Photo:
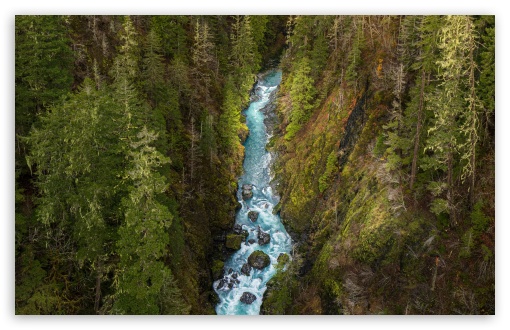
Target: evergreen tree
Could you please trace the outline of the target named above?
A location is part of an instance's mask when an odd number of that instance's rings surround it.
[[[175,292],[175,287],[170,269],[164,264],[163,259],[167,253],[166,247],[169,243],[169,236],[166,231],[171,225],[173,217],[168,208],[158,201],[158,195],[164,193],[167,188],[166,180],[157,172],[157,168],[170,161],[150,145],[157,139],[157,135],[143,127],[137,135],[137,139],[130,144],[131,149],[129,153],[130,163],[125,176],[131,183],[128,197],[124,198],[122,202],[125,218],[123,223],[119,230],[119,239],[117,243],[118,252],[120,257],[120,268],[116,281],[116,296],[112,312],[122,314],[157,314],[161,312],[161,294],[171,286]],[[185,306],[178,294],[174,302],[166,302],[177,306]]]
[[[483,133],[485,137],[490,136],[489,127],[494,125],[494,121],[493,117],[495,110],[495,16],[482,16],[479,24],[483,26],[483,30],[481,36],[481,40],[482,44],[480,48],[479,66],[480,74],[479,81],[477,87],[477,93],[483,105],[483,115],[481,119],[483,123],[484,131]]]
[[[313,43],[313,47],[310,54],[311,73],[315,80],[317,80],[324,69],[326,65],[329,55],[329,49],[328,42],[326,36],[326,26],[320,26],[316,29]],[[324,23],[320,25],[325,25]]]
[[[160,98],[161,91],[164,80],[164,75],[165,69],[163,61],[163,57],[161,54],[161,40],[155,30],[151,30],[148,34],[144,47],[144,55],[142,59],[142,76],[144,88],[149,100],[155,105]]]
[[[197,116],[200,114],[199,109],[200,105],[207,105],[211,100],[210,90],[211,86],[211,80],[214,74],[216,63],[214,55],[215,49],[209,27],[207,22],[203,20],[197,19],[195,24],[194,33],[194,40],[191,52],[192,66],[193,64],[191,73],[193,78],[194,85],[196,89],[191,95],[194,100],[191,105],[192,115]]]
[[[104,248],[110,245],[113,239],[112,230],[116,217],[115,208],[111,207],[122,192],[122,185],[117,182],[122,166],[122,140],[117,140],[125,125],[124,117],[120,116],[115,103],[103,92],[95,91],[93,81],[86,79],[81,90],[62,105],[53,107],[50,112],[40,118],[41,124],[34,128],[27,140],[32,151],[27,159],[29,166],[35,169],[37,180],[36,185],[40,193],[36,214],[39,221],[45,225],[49,244],[61,245],[62,234],[77,243],[68,246],[72,251],[60,251],[60,253],[74,253],[80,266],[89,268],[98,280],[95,284],[95,311],[98,312],[101,294],[101,283],[106,270],[104,265],[112,251]],[[65,260],[64,255],[55,255],[56,260]]]
[[[189,24],[189,20],[188,16],[180,15],[173,16],[173,15],[159,15],[151,17],[151,30],[157,34],[161,41],[161,49],[166,58],[174,58],[178,57],[182,60],[187,60],[187,58],[189,43],[187,36],[186,26]]]
[[[258,63],[258,53],[257,46],[252,37],[250,16],[244,16],[241,20],[241,16],[235,16],[232,27],[231,42],[232,46],[231,61],[234,73],[235,85],[238,86],[239,95],[246,95],[245,91],[249,90],[253,84],[254,80],[254,73],[258,71],[260,67]]]
[[[233,82],[229,79],[224,89],[225,93],[222,106],[222,112],[219,118],[218,129],[220,140],[223,147],[230,152],[236,149],[236,146],[240,144],[238,133],[241,125],[240,120],[241,113],[240,112],[240,99],[234,89]]]
[[[474,175],[475,161],[474,156],[476,151],[478,118],[478,102],[474,89],[474,62],[472,54],[474,45],[474,30],[471,18],[467,16],[449,16],[444,19],[444,24],[441,30],[439,46],[441,53],[441,57],[437,62],[440,69],[440,87],[428,102],[434,114],[433,126],[429,128],[426,149],[434,152],[427,166],[447,172],[446,185],[433,184],[432,188],[438,196],[442,191],[441,186],[446,188],[446,200],[440,198],[436,199],[432,207],[436,214],[445,211],[449,213],[454,225],[457,221],[457,203],[455,191],[456,176],[454,172],[455,167],[460,164],[462,168],[462,180],[467,176]]]
[[[308,58],[304,57],[297,67],[296,73],[292,81],[290,96],[292,104],[291,112],[289,116],[290,122],[287,127],[287,132],[285,136],[286,141],[292,139],[302,126],[309,118],[312,107],[313,109],[315,93],[314,82],[310,75],[311,68],[310,67]]]
[[[26,147],[19,138],[27,135],[38,114],[44,113],[47,108],[56,103],[70,91],[73,80],[73,54],[70,47],[71,41],[67,33],[64,18],[59,16],[42,15],[32,16],[20,15],[15,17],[15,109],[16,157],[16,166],[20,167],[24,165],[22,160],[25,154],[22,150]]]
[[[357,89],[359,76],[359,70],[361,63],[361,58],[362,50],[364,46],[364,35],[362,27],[360,21],[354,20],[352,25],[355,30],[355,36],[352,45],[351,49],[348,56],[348,64],[346,72],[346,78],[350,85],[355,87],[355,91]]]

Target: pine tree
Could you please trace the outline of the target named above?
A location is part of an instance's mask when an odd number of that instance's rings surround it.
[[[234,72],[233,76],[235,80],[234,84],[238,86],[239,95],[246,95],[245,93],[250,89],[254,81],[254,73],[258,71],[260,67],[258,61],[258,52],[257,45],[254,40],[252,34],[250,16],[245,16],[242,18],[239,16],[235,16],[232,26],[231,42],[232,46],[231,63]]]
[[[189,20],[188,16],[182,15],[159,15],[151,17],[151,30],[154,31],[161,40],[161,49],[165,57],[173,59],[178,58],[185,61],[187,58],[187,52],[189,47],[186,28],[187,24],[189,24]]]
[[[434,114],[433,126],[428,129],[428,137],[426,149],[435,152],[428,165],[437,170],[442,170],[446,172],[446,200],[438,198],[432,206],[436,214],[446,210],[450,214],[453,224],[457,223],[457,202],[455,191],[455,185],[457,178],[454,172],[455,167],[460,165],[462,169],[461,179],[464,180],[468,176],[474,175],[478,123],[478,111],[479,107],[474,88],[474,62],[472,54],[474,45],[474,31],[471,17],[466,16],[447,16],[444,21],[440,34],[439,47],[441,51],[441,56],[437,63],[441,71],[439,75],[441,82],[439,88],[428,103]],[[436,185],[431,185],[438,196],[442,190]]]
[[[287,132],[285,136],[286,141],[292,139],[302,126],[309,118],[312,107],[313,109],[315,93],[314,82],[310,75],[311,68],[310,67],[308,58],[304,57],[297,67],[296,74],[292,81],[290,96],[292,104],[291,112],[289,116],[290,122],[287,127]]]
[[[351,49],[348,56],[348,64],[346,72],[346,78],[349,84],[355,87],[355,90],[357,90],[359,75],[359,68],[361,64],[361,58],[362,50],[364,47],[364,35],[362,27],[360,22],[355,20],[352,25],[355,30],[355,36],[352,45]]]
[[[238,132],[240,128],[240,99],[235,91],[232,81],[229,79],[224,89],[225,93],[222,106],[222,112],[219,118],[218,131],[221,143],[226,150],[230,152],[235,149],[240,143],[238,135]]]
[[[74,59],[70,45],[71,41],[68,35],[64,20],[62,16],[38,15],[34,16],[18,15],[15,19],[15,120],[16,146],[16,167],[25,170],[23,159],[26,153],[24,150],[25,146],[20,138],[28,135],[30,128],[36,120],[36,115],[43,113],[52,105],[56,103],[70,91],[73,80],[72,72]]]
[[[317,80],[324,69],[326,65],[329,55],[329,49],[328,42],[326,36],[326,26],[319,26],[316,30],[313,42],[313,46],[310,55],[311,73],[315,80]],[[321,19],[325,21],[325,18]],[[325,25],[324,23],[320,25]]]
[[[194,85],[196,89],[194,93],[191,95],[194,100],[191,106],[191,115],[198,117],[200,105],[207,105],[211,99],[210,93],[211,83],[215,70],[216,62],[214,55],[215,49],[209,27],[207,22],[204,20],[197,19],[195,24],[194,33],[194,40],[191,52],[192,65],[192,69],[191,73],[193,78]]]
[[[163,83],[164,83],[164,77],[165,67],[164,67],[161,45],[161,41],[155,30],[151,30],[148,34],[144,47],[144,55],[142,59],[142,75],[144,90],[148,97],[148,99],[155,103],[159,100]]]
[[[479,81],[477,87],[477,93],[483,105],[483,115],[481,119],[482,125],[485,128],[483,134],[485,139],[490,135],[489,126],[494,126],[494,121],[493,117],[495,110],[495,16],[481,16],[479,24],[483,25],[483,30],[481,34],[481,40],[482,44],[480,48],[479,66],[480,74]]]
[[[32,130],[27,140],[31,150],[27,160],[30,167],[35,169],[36,183],[40,195],[36,213],[38,221],[45,225],[50,244],[61,244],[62,236],[72,239],[75,257],[80,267],[87,267],[97,278],[95,285],[95,312],[99,309],[102,279],[106,271],[105,265],[112,251],[104,248],[112,243],[112,218],[116,218],[112,205],[123,192],[122,183],[117,182],[122,166],[123,141],[118,139],[126,123],[119,113],[116,103],[102,91],[96,91],[92,80],[86,79],[79,93],[73,95],[62,105],[53,107],[50,112],[40,118],[41,124]],[[65,259],[62,255],[55,255],[57,259]]]
[[[166,247],[169,243],[169,236],[166,231],[171,225],[173,217],[167,207],[158,202],[158,195],[164,193],[167,188],[166,179],[157,172],[157,168],[170,161],[150,145],[157,139],[157,135],[143,127],[137,135],[137,139],[130,144],[131,150],[129,154],[130,165],[126,172],[126,177],[131,183],[128,197],[124,198],[122,202],[125,217],[122,225],[119,229],[119,239],[117,243],[118,252],[120,257],[120,269],[117,275],[115,301],[113,308],[113,313],[126,314],[160,314],[161,295],[167,285],[175,286],[170,269],[164,264],[163,259],[167,253]],[[175,303],[182,306],[182,298],[178,296]]]

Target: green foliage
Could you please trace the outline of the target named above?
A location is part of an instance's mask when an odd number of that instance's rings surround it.
[[[202,137],[200,140],[200,145],[202,153],[209,162],[210,166],[211,166],[217,162],[217,150],[216,133],[214,129],[216,125],[212,114],[208,114],[204,112],[201,119],[201,127]]]
[[[464,258],[468,258],[470,257],[475,244],[475,240],[474,233],[472,228],[471,228],[466,231],[462,237],[461,241],[462,243],[459,254],[459,257]]]
[[[476,237],[478,237],[488,229],[490,222],[490,218],[485,215],[483,211],[483,207],[484,205],[482,201],[478,201],[474,206],[473,210],[470,215],[471,223],[472,228]]]
[[[166,247],[169,243],[169,237],[165,230],[170,227],[173,217],[166,206],[159,203],[156,197],[167,189],[167,184],[165,178],[155,171],[158,167],[170,161],[150,145],[158,136],[144,127],[137,135],[137,139],[131,143],[131,150],[129,154],[130,165],[126,172],[126,176],[132,185],[129,189],[129,196],[122,201],[125,212],[125,219],[123,224],[119,229],[119,239],[117,243],[118,252],[120,256],[120,272],[118,276],[118,286],[113,311],[122,314],[157,314],[161,312],[159,305],[160,294],[165,286],[171,285],[172,274],[162,261],[166,254]],[[176,292],[174,287],[165,290]]]
[[[213,260],[213,263],[211,269],[213,275],[213,279],[218,279],[222,277],[224,273],[224,262],[220,260]]]
[[[358,25],[351,49],[347,59],[349,64],[346,71],[346,78],[349,83],[353,86],[357,86],[359,77],[359,69],[362,62],[361,54],[365,43],[364,38],[363,29]]]
[[[36,114],[41,113],[50,106],[58,101],[70,91],[73,80],[72,72],[74,60],[70,45],[71,41],[67,33],[63,17],[48,15],[39,15],[35,16],[17,15],[15,19],[15,84],[16,134],[26,136],[35,118]]]
[[[383,156],[386,148],[385,149],[384,142],[384,136],[385,135],[381,134],[377,137],[375,145],[373,150],[374,156],[379,157]]]
[[[239,146],[239,139],[238,134],[241,127],[240,116],[241,118],[240,99],[235,92],[233,83],[229,80],[226,85],[222,108],[222,112],[219,118],[218,131],[221,141],[221,145],[228,151],[232,152]]]
[[[431,212],[438,216],[443,213],[449,214],[448,204],[447,200],[446,200],[442,198],[434,198],[432,202],[430,208]]]
[[[289,261],[289,255],[285,254],[283,255],[287,257],[281,257],[277,267],[277,273],[269,280],[261,308],[261,314],[272,315],[277,315],[296,314],[292,312],[294,291],[295,292],[299,284],[296,277],[297,271],[301,265],[298,255],[294,255],[293,259]]]
[[[309,118],[314,104],[313,103],[315,96],[314,80],[310,76],[311,67],[310,69],[309,61],[305,56],[297,66],[296,73],[292,81],[290,96],[292,104],[291,112],[289,116],[290,122],[286,129],[287,131],[284,139],[288,140],[292,139],[302,126]]]
[[[315,81],[319,78],[320,75],[323,71],[327,63],[327,60],[329,56],[329,51],[328,42],[325,35],[325,31],[319,29],[315,38],[313,41],[313,47],[310,56],[311,74]]]
[[[480,19],[480,24],[485,28],[481,35],[481,41],[483,44],[480,48],[479,64],[480,76],[477,86],[477,94],[482,102],[485,114],[489,116],[494,113],[495,109],[495,16],[482,16]]]
[[[327,159],[326,168],[323,174],[319,179],[319,191],[322,193],[328,188],[330,183],[332,179],[333,174],[338,170],[337,166],[338,160],[337,154],[335,150],[333,150],[329,155]]]
[[[164,279],[159,297],[159,304],[160,314],[165,315],[184,315],[189,314],[191,306],[185,303],[183,299],[182,293],[172,276],[171,276]]]
[[[241,247],[241,242],[242,244],[244,238],[242,235],[238,234],[228,234],[226,237],[226,239],[225,246],[230,249],[235,250],[239,250]]]
[[[234,73],[233,77],[235,85],[239,88],[240,91],[246,91],[250,89],[254,82],[254,78],[253,73],[258,71],[260,67],[260,56],[258,50],[258,46],[252,34],[251,16],[244,16],[241,20],[241,16],[235,16],[232,28],[232,33],[230,37],[231,41],[232,49],[230,56],[230,61]],[[260,31],[257,31],[257,38],[260,39]],[[263,29],[262,26],[257,26],[258,30]]]
[[[261,65],[262,55],[267,50],[268,46],[266,42],[267,24],[268,26],[269,19],[267,15],[249,15],[251,33],[254,45],[255,61],[255,65],[253,72],[258,71]]]
[[[495,20],[493,16],[357,16],[155,16],[149,17],[17,16],[15,20],[16,112],[16,314],[89,314],[94,313],[150,314],[214,313],[211,303],[205,298],[211,289],[212,269],[216,276],[224,265],[210,256],[211,239],[230,227],[236,202],[233,192],[242,163],[243,148],[239,140],[247,131],[240,114],[263,58],[273,66],[288,33],[279,103],[284,127],[277,128],[271,145],[279,155],[277,174],[283,199],[276,208],[286,225],[309,239],[301,246],[314,270],[308,271],[293,253],[292,261],[279,260],[276,274],[268,285],[261,312],[268,314],[302,313],[313,299],[323,313],[374,313],[381,312],[446,313],[465,311],[464,302],[476,301],[482,312],[491,311],[494,258],[489,198],[466,207],[465,179],[477,179],[471,194],[478,199],[491,193],[491,177],[483,163],[491,159],[495,100]],[[362,76],[377,96],[368,99],[359,124],[365,126],[359,136],[349,136],[357,144],[335,178],[338,167],[336,153],[343,138],[349,113],[358,96]],[[439,252],[447,267],[439,267],[434,300],[424,288],[430,287],[430,251]],[[404,188],[413,159],[417,161],[416,185],[408,192]],[[464,226],[450,227],[451,210],[470,221]],[[471,298],[450,290],[454,288],[476,287]],[[395,194],[403,198],[402,205],[394,205]],[[360,292],[347,285],[351,279]],[[373,155],[367,153],[375,139]],[[452,279],[451,285],[444,285],[444,278]],[[244,237],[235,237],[237,247]]]
[[[165,69],[163,61],[161,42],[159,35],[153,30],[151,30],[148,35],[143,50],[142,66],[141,77],[144,91],[147,93],[149,101],[157,102],[161,97],[157,94],[160,94],[161,86],[164,82],[164,73]]]
[[[32,130],[31,134],[27,140],[31,148],[31,152],[27,159],[29,166],[35,165],[38,181],[36,185],[41,193],[36,214],[39,221],[47,225],[58,223],[63,226],[73,223],[72,231],[78,244],[77,258],[81,261],[94,260],[104,253],[103,246],[105,240],[109,240],[107,226],[104,219],[115,216],[110,208],[118,193],[122,193],[122,186],[117,182],[123,160],[118,158],[124,147],[118,140],[125,122],[118,114],[116,105],[108,96],[101,92],[95,91],[91,80],[86,80],[80,93],[73,95],[64,105],[52,108],[50,112],[40,118],[42,124],[37,128]]]
[[[160,15],[151,17],[151,27],[157,34],[161,40],[162,49],[165,56],[171,58],[178,57],[182,60],[187,60],[187,52],[189,45],[189,41],[186,35],[187,33],[185,28],[189,20],[188,16],[181,16],[183,15],[175,16]]]

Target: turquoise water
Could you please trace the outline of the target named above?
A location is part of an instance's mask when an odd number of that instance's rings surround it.
[[[226,276],[230,278],[237,273],[239,282],[230,289],[226,286],[217,290],[220,280],[214,282],[214,289],[220,298],[220,302],[216,307],[217,314],[226,315],[258,315],[268,280],[276,273],[275,267],[280,253],[290,253],[291,247],[291,239],[284,227],[279,216],[271,214],[278,201],[269,185],[271,178],[270,168],[271,154],[266,151],[265,147],[269,140],[269,136],[264,122],[265,115],[261,110],[268,104],[270,94],[275,91],[281,80],[281,71],[271,71],[260,79],[255,86],[255,92],[259,98],[251,103],[244,112],[250,133],[249,137],[245,142],[245,159],[243,165],[244,173],[239,180],[238,200],[242,207],[237,213],[235,222],[248,231],[249,235],[239,250],[230,257],[225,263],[225,275],[231,268],[233,272]],[[271,265],[261,270],[252,269],[249,276],[241,274],[241,267],[246,263],[249,256],[254,250],[261,250],[268,254],[271,260]],[[264,231],[270,234],[270,243],[262,246],[257,243],[258,225]],[[241,188],[244,183],[253,185],[253,197],[244,202],[241,195]],[[256,295],[256,300],[251,304],[245,304],[239,300],[245,291]],[[256,222],[252,222],[247,215],[249,211],[259,211],[259,216]],[[254,238],[256,243],[250,244],[246,241]]]

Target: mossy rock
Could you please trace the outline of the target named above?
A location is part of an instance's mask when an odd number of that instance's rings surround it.
[[[288,254],[284,253],[280,253],[280,254],[277,259],[278,263],[279,266],[283,266],[289,262],[290,258],[290,256]]]
[[[270,259],[268,255],[262,251],[258,250],[259,251],[255,251],[249,256],[248,261],[249,265],[255,268],[260,270],[265,268],[265,267],[269,266],[270,262]]]
[[[235,250],[239,250],[241,248],[241,244],[244,238],[245,237],[241,234],[228,234],[226,238],[225,246],[229,249]]]
[[[224,275],[224,262],[220,260],[214,260],[212,265],[212,269],[213,279],[216,280],[223,277]]]

